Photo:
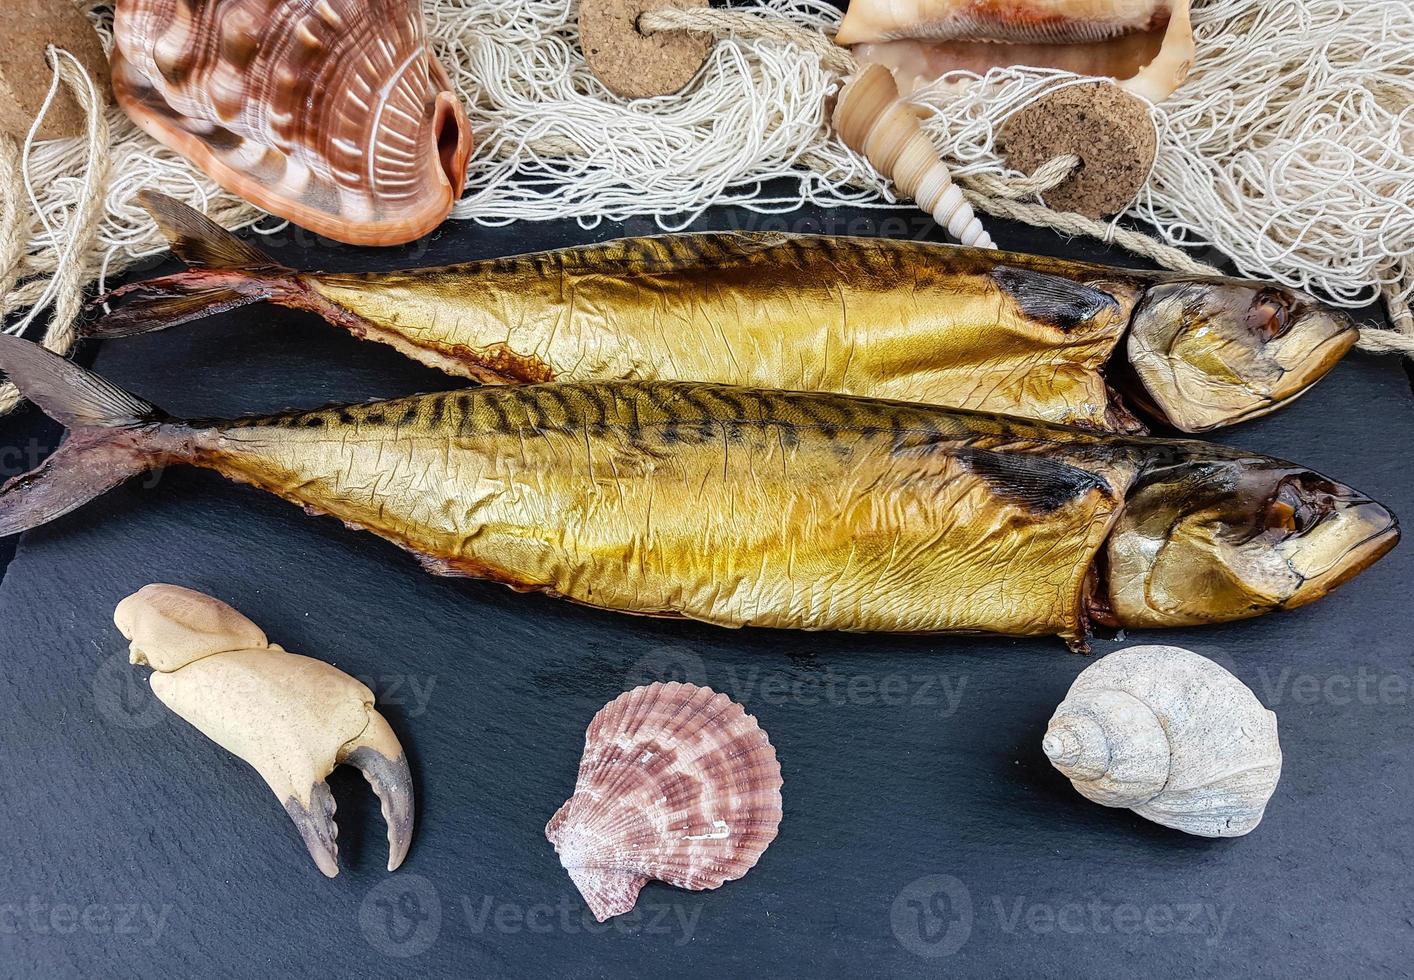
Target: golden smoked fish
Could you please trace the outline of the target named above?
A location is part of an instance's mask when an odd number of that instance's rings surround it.
[[[0,365],[30,399],[73,431],[62,447],[37,469],[0,489],[0,536],[49,521],[146,468],[180,462],[204,466],[386,538],[419,556],[432,572],[483,578],[629,613],[689,617],[722,625],[881,631],[991,631],[1016,635],[1057,634],[1078,650],[1086,647],[1091,620],[1129,628],[1231,621],[1311,602],[1369,565],[1396,543],[1398,527],[1387,509],[1345,486],[1293,464],[1205,443],[1107,435],[1001,416],[822,393],[783,392],[681,382],[595,382],[489,387],[224,422],[182,422],[29,342],[0,334]]]
[[[1263,414],[1306,391],[1354,344],[1358,330],[1344,314],[1283,286],[1226,279],[1204,279],[1111,268],[1019,254],[907,241],[768,234],[702,234],[636,239],[434,269],[368,274],[294,273],[180,203],[148,192],[144,198],[178,253],[197,268],[117,290],[124,304],[88,330],[104,338],[146,332],[261,300],[310,310],[362,337],[385,342],[427,365],[485,382],[683,380],[897,399],[1009,414],[1112,431],[1141,430],[1124,400],[1163,424],[1195,432]]]

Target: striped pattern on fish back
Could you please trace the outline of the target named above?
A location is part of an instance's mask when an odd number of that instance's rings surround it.
[[[1119,279],[1135,283],[1152,281],[1156,274],[1142,270],[1121,269],[1039,255],[973,248],[936,242],[883,238],[743,231],[739,232],[707,232],[625,238],[595,244],[479,260],[409,274],[421,276],[440,273],[459,281],[465,276],[530,275],[552,279],[563,275],[606,274],[662,275],[694,270],[759,267],[772,270],[842,270],[839,274],[896,277],[901,269],[942,277],[963,274],[986,275],[1000,263],[1080,281],[1109,281]],[[368,273],[334,277],[386,280],[398,274]]]
[[[1018,633],[1070,632],[1078,627],[1080,585],[1134,474],[1141,445],[1044,424],[895,402],[673,382],[620,382],[476,389],[250,420],[220,427],[203,463],[395,541],[437,568],[634,612],[681,615],[722,623],[829,629],[937,630],[986,628]]]
[[[800,393],[681,382],[603,382],[472,388],[397,399],[209,423],[227,431],[255,427],[278,429],[366,430],[394,438],[400,433],[449,436],[502,435],[522,437],[583,431],[596,436],[620,431],[630,439],[666,445],[710,431],[715,437],[722,426],[770,427],[795,436],[807,430],[828,441],[844,436],[890,436],[899,448],[988,440],[1049,442],[1101,451],[1105,446],[1128,447],[1134,442],[1061,426],[991,414],[823,393]]]

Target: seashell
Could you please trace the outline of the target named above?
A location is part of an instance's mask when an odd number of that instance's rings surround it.
[[[1217,663],[1182,648],[1156,645],[1131,647],[1106,656],[1080,673],[1052,718],[1041,746],[1053,765],[1068,777],[1078,792],[1101,805],[1128,808],[1150,820],[1200,837],[1244,836],[1257,826],[1280,778],[1281,758],[1275,717],[1244,684]]]
[[[837,35],[837,43],[849,45],[906,38],[1004,43],[1048,43],[1053,45],[1099,41],[1161,26],[1168,21],[1172,0],[995,0],[985,4],[970,0],[851,0]]]
[[[924,131],[912,107],[902,98],[892,73],[878,65],[868,65],[845,82],[833,113],[833,125],[843,142],[862,155],[904,195],[912,198],[955,238],[964,245],[991,248],[996,246],[953,181],[948,169]]]
[[[427,46],[421,4],[414,0],[118,0],[115,13],[112,71],[116,100],[142,129],[192,162],[223,187],[262,208],[317,233],[349,244],[386,245],[408,242],[427,233],[443,221],[463,188],[471,147],[470,125],[447,77]]]
[[[747,873],[776,836],[781,816],[781,772],[773,747],[755,719],[724,695],[703,687],[675,682],[646,685],[623,694],[597,713],[588,728],[574,795],[554,814],[544,831],[598,922],[632,910],[642,886],[652,879],[693,890],[714,889]]]
[[[1122,88],[1151,102],[1163,102],[1187,77],[1196,54],[1188,0],[1140,0],[1134,3],[1096,2],[1089,0],[1035,0],[983,9],[953,0],[924,0],[907,8],[854,0],[836,40],[851,47],[859,62],[886,66],[895,74],[901,93],[910,94],[951,71],[962,70],[983,74],[993,67],[1022,66],[1059,69],[1080,75],[1111,78]]]

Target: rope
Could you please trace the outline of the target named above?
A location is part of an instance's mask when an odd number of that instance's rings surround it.
[[[975,207],[992,215],[1052,229],[1069,235],[1084,235],[1119,245],[1130,252],[1150,259],[1165,268],[1195,275],[1225,275],[1221,269],[1195,260],[1184,251],[1138,231],[1099,221],[1075,213],[1054,211],[1043,205],[1023,202],[1016,198],[1042,194],[1063,182],[1080,162],[1073,154],[1054,158],[1029,175],[1007,180],[985,172],[960,176],[965,195]],[[1394,329],[1363,327],[1356,345],[1359,349],[1376,354],[1397,354],[1414,359],[1414,317],[1395,289],[1385,289],[1383,298]]]
[[[964,193],[974,205],[992,215],[1052,229],[1067,235],[1084,235],[1121,246],[1131,252],[1145,257],[1168,269],[1203,276],[1220,276],[1224,274],[1219,268],[1197,261],[1183,251],[1135,230],[1096,220],[1076,213],[1055,211],[1040,204],[1021,201],[1022,197],[1039,195],[1061,184],[1081,162],[1075,155],[1063,155],[1051,159],[1032,174],[1005,178],[982,172],[959,176],[959,180],[964,186]]]
[[[971,205],[985,213],[1070,235],[1082,235],[1119,246],[1171,270],[1196,275],[1225,275],[1221,269],[1194,259],[1183,250],[1141,232],[1074,213],[1053,210],[1040,203],[1020,199],[1038,196],[1062,183],[1081,161],[1073,154],[1053,158],[1030,175],[1003,176],[982,172],[955,175]],[[817,54],[826,69],[846,77],[859,68],[853,57],[820,31],[804,28],[783,17],[767,17],[738,10],[701,8],[666,8],[644,12],[638,24],[646,34],[661,30],[682,30],[708,33],[720,39],[761,40],[796,45]],[[1386,287],[1382,292],[1394,329],[1363,328],[1356,346],[1370,353],[1395,353],[1414,358],[1414,316],[1394,288]]]
[[[1387,288],[1383,292],[1383,299],[1394,329],[1362,327],[1357,345],[1361,350],[1375,354],[1395,354],[1414,359],[1414,316],[1408,303],[1401,300],[1395,291]]]
[[[756,10],[693,8],[648,11],[639,20],[642,31],[693,30],[736,42],[716,46],[693,89],[679,98],[621,103],[606,96],[577,53],[573,0],[423,0],[430,36],[470,111],[480,140],[468,189],[453,215],[495,225],[518,218],[578,217],[582,224],[649,213],[668,231],[713,203],[734,203],[765,214],[791,209],[803,202],[887,206],[894,201],[885,182],[864,161],[828,133],[824,103],[856,66],[851,54],[831,41],[839,10],[818,0],[763,0]],[[20,331],[51,305],[55,313],[43,341],[51,350],[69,350],[83,283],[163,250],[166,244],[131,198],[139,187],[154,186],[198,206],[220,224],[240,228],[261,218],[260,212],[219,189],[172,152],[157,146],[103,99],[70,55],[50,52],[56,76],[50,102],[62,83],[73,89],[88,118],[86,138],[38,142],[0,142],[0,316],[31,310],[8,330]],[[1118,245],[1163,267],[1201,276],[1218,272],[1176,247],[1129,228],[1050,210],[1038,199],[1076,165],[1061,157],[1029,176],[997,172],[996,161],[956,154],[951,131],[947,133],[948,159],[962,162],[955,177],[974,207],[988,214]],[[1414,320],[1408,305],[1414,286],[1407,276],[1378,282],[1395,330],[1364,330],[1359,345],[1367,351],[1414,356]],[[1321,283],[1333,283],[1339,305],[1356,305],[1360,276],[1327,269]],[[103,0],[76,0],[92,14],[106,46],[111,44],[111,14]],[[776,177],[796,177],[801,187],[785,195],[768,191]],[[0,384],[0,415],[18,401],[12,387]],[[1283,253],[1258,264],[1290,278]],[[268,219],[259,230],[277,233],[284,224]],[[1204,0],[1239,7],[1250,0]]]
[[[0,305],[0,309],[8,312],[14,290],[20,276],[21,263],[26,254],[26,229],[22,219],[23,211],[19,199],[19,188],[22,178],[20,148],[10,136],[4,134],[0,139]]]
[[[984,173],[976,173],[959,177],[966,195],[974,206],[992,215],[1052,229],[1068,235],[1084,235],[1118,245],[1130,252],[1150,259],[1165,268],[1195,275],[1225,275],[1221,269],[1194,259],[1182,250],[1135,230],[1095,220],[1075,213],[1055,211],[1043,205],[1023,202],[1016,198],[1042,194],[1063,182],[1080,162],[1074,155],[1055,157],[1030,175],[1011,179]],[[1394,329],[1362,327],[1356,347],[1370,353],[1399,355],[1414,358],[1414,317],[1395,289],[1385,289],[1383,296]]]
[[[968,175],[967,180],[982,195],[1013,200],[1041,194],[1054,188],[1064,181],[1081,162],[1077,155],[1066,154],[1052,158],[1031,174],[1005,178],[984,172]]]
[[[93,274],[99,224],[104,214],[104,191],[111,165],[105,100],[81,63],[66,51],[50,46],[48,54],[55,79],[21,151],[8,139],[0,145],[0,202],[5,210],[0,220],[0,284],[4,287],[1,316],[29,305],[27,316],[6,332],[22,333],[50,303],[54,311],[41,342],[48,350],[67,356],[76,342],[76,318],[82,307],[84,291]],[[71,91],[86,116],[85,142],[88,160],[77,204],[62,227],[52,227],[38,206],[28,164],[37,131],[58,94],[61,81]],[[14,289],[25,250],[24,209],[19,198],[20,186],[24,187],[55,251],[55,270],[47,280],[37,279]],[[15,386],[7,381],[0,385],[0,416],[14,410],[22,400]]]

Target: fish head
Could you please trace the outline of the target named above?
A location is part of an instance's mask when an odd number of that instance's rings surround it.
[[[1107,542],[1105,567],[1109,604],[1119,625],[1131,627],[1196,625],[1241,619],[1311,603],[1366,568],[1396,545],[1400,532],[1393,513],[1363,494],[1313,471],[1272,459],[1208,454],[1175,462],[1144,478],[1131,492]]]
[[[1324,376],[1358,339],[1358,328],[1348,316],[1306,294],[1274,284],[1216,279],[1160,283],[1148,289],[1133,315],[1127,343],[1129,363],[1144,388],[1140,400],[1146,399],[1159,417],[1183,431],[1198,432],[1260,416],[1299,396]]]

